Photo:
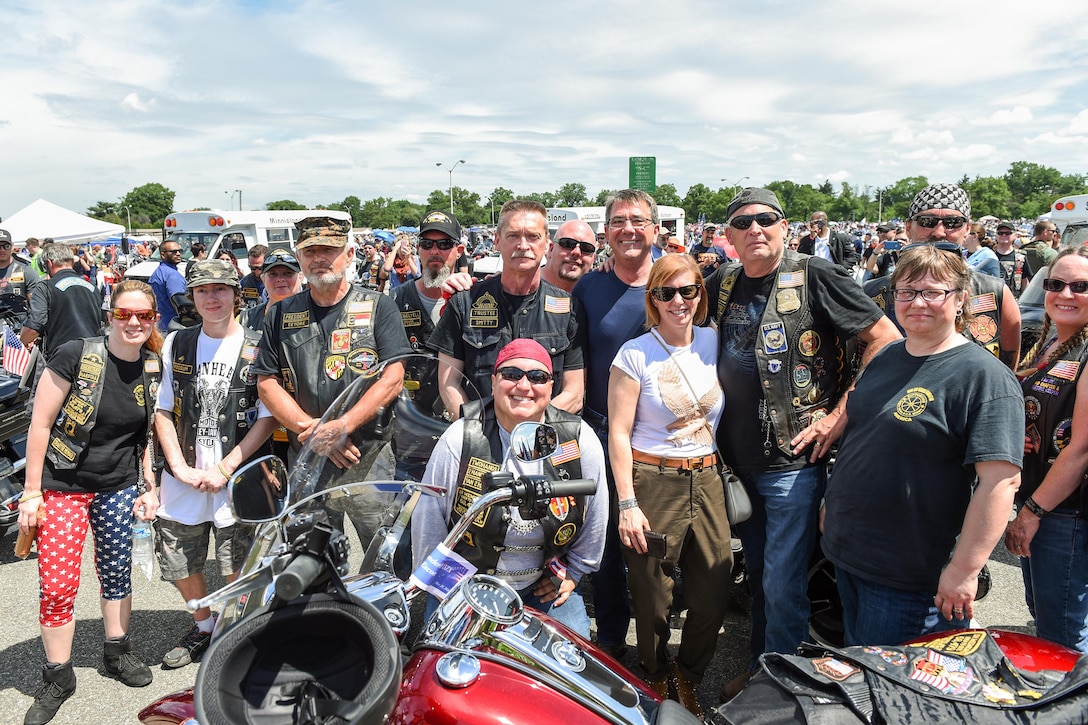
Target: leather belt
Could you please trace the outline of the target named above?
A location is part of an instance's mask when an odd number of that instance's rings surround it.
[[[688,470],[697,471],[716,465],[718,459],[716,454],[693,458],[664,458],[648,454],[632,449],[632,460],[639,462],[657,466],[662,469],[673,468],[684,471]]]

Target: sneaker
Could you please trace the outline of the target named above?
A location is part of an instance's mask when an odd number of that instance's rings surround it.
[[[52,720],[63,703],[74,694],[76,687],[76,677],[70,660],[59,667],[49,668],[43,668],[43,685],[35,695],[34,702],[25,715],[24,725],[43,725]]]
[[[180,641],[178,645],[164,655],[162,661],[163,666],[171,669],[183,667],[199,659],[202,654],[206,651],[210,644],[211,634],[200,631],[199,627],[194,623]]]
[[[127,634],[123,638],[116,640],[107,640],[104,645],[103,663],[105,672],[130,687],[141,687],[149,685],[153,681],[153,676],[149,668],[136,654],[131,651],[131,643]]]

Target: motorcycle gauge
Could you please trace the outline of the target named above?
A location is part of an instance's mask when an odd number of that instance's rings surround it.
[[[492,621],[503,624],[511,624],[519,621],[522,615],[523,605],[519,595],[510,585],[495,577],[479,574],[472,577],[463,588],[463,593],[466,600],[475,611]]]

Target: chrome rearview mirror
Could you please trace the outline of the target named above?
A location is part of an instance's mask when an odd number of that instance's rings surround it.
[[[286,466],[280,459],[274,456],[263,456],[238,469],[231,478],[228,485],[228,494],[231,510],[236,519],[245,523],[255,524],[276,520],[284,511],[288,497],[288,480]]]
[[[548,457],[556,452],[558,445],[558,435],[554,427],[545,423],[538,423],[524,422],[517,424],[511,434],[511,450],[515,457],[522,461],[537,461]]]

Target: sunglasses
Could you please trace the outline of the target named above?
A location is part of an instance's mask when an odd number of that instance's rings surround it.
[[[448,239],[440,240],[420,239],[417,244],[418,248],[424,250],[429,250],[437,246],[440,251],[450,251],[457,243],[453,240]]]
[[[274,253],[267,258],[264,267],[269,267],[277,263],[298,264],[297,258],[292,254],[280,252],[281,253]]]
[[[250,265],[250,271],[255,272],[259,272],[263,271],[263,265]]]
[[[128,322],[134,315],[140,322],[153,322],[156,318],[157,312],[151,309],[137,310],[126,308],[111,308],[110,315],[116,320]]]
[[[553,378],[552,374],[542,370],[525,370],[511,366],[501,368],[497,371],[503,380],[514,382],[520,381],[523,377],[527,377],[530,383],[536,385],[543,385],[551,382]]]
[[[1059,293],[1068,287],[1073,294],[1081,294],[1088,293],[1088,281],[1082,281],[1068,282],[1055,278],[1047,278],[1043,280],[1042,285],[1045,291]]]
[[[578,248],[583,255],[596,254],[596,248],[593,244],[569,238],[561,238],[556,240],[556,244],[562,248],[569,251]]]
[[[10,249],[12,248],[12,244],[8,243],[0,243],[0,249]]]
[[[176,249],[166,249],[162,250],[162,254],[175,254],[173,253],[181,254],[182,250],[180,248]]]
[[[660,302],[668,302],[672,301],[678,292],[683,300],[691,300],[698,296],[702,288],[700,284],[691,284],[678,287],[655,287],[650,290],[652,296]]]
[[[753,221],[763,228],[770,227],[783,219],[783,216],[775,212],[764,212],[759,214],[749,215],[739,215],[734,217],[728,221],[729,225],[735,229],[740,230],[746,230],[750,228]]]
[[[914,217],[913,221],[922,227],[928,229],[935,229],[939,224],[943,224],[947,230],[953,230],[961,228],[968,223],[968,219],[963,216],[947,216],[925,215],[919,215]]]

